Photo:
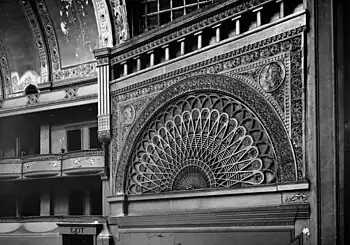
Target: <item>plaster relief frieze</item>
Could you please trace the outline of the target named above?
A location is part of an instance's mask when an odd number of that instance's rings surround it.
[[[36,85],[39,83],[45,83],[49,81],[49,71],[48,56],[43,34],[40,28],[40,26],[37,18],[32,7],[28,1],[20,1],[22,7],[28,21],[28,23],[30,27],[35,38],[36,45],[39,53],[40,63],[40,72],[39,81],[37,81],[27,82],[24,86],[28,85],[29,83],[32,84]],[[12,92],[16,92],[18,91],[14,91]],[[22,91],[24,88],[23,86]]]

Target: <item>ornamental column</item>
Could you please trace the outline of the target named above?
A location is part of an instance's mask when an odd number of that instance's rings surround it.
[[[94,54],[97,61],[98,93],[98,138],[102,145],[104,153],[104,171],[101,177],[102,179],[103,210],[103,215],[105,216],[109,215],[108,212],[107,196],[109,195],[109,173],[110,165],[109,150],[111,138],[111,126],[110,120],[111,115],[110,110],[110,91],[109,87],[110,77],[110,58],[111,48],[102,48],[97,50],[94,50]]]

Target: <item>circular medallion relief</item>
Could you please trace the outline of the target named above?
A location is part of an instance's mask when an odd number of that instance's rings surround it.
[[[133,106],[132,105],[129,105],[125,106],[122,110],[122,117],[124,124],[130,124],[134,121],[135,117],[135,110]]]
[[[276,90],[283,82],[285,78],[285,68],[283,64],[279,62],[271,62],[263,67],[259,75],[259,84],[263,90],[264,89],[267,92],[272,92]]]

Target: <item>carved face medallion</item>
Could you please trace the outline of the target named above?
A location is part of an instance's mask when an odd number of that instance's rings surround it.
[[[262,67],[264,68],[260,71],[259,78],[259,84],[263,90],[264,89],[267,92],[272,92],[278,88],[283,82],[285,78],[285,68],[283,64],[279,62],[272,62]]]
[[[122,111],[122,116],[124,124],[130,124],[134,121],[135,115],[135,110],[133,106],[132,105],[128,105],[124,107]]]

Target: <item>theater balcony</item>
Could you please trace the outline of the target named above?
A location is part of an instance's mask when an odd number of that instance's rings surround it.
[[[56,177],[61,177],[73,175],[75,176],[84,175],[94,175],[103,172],[104,169],[103,150],[86,150],[82,151],[58,154],[50,154],[30,156],[18,158],[10,158],[0,159],[0,180],[9,180],[31,178]]]

